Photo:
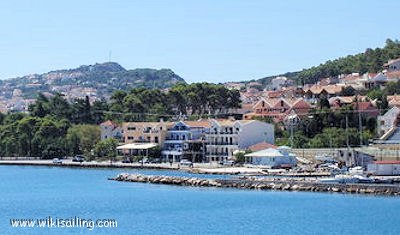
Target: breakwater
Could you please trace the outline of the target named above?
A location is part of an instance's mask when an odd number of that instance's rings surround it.
[[[361,194],[382,195],[391,195],[395,196],[400,195],[400,185],[359,184],[326,184],[316,181],[296,180],[284,178],[242,179],[203,179],[191,177],[161,176],[163,175],[153,175],[131,174],[123,173],[114,178],[110,178],[110,180],[158,184],[174,185],[179,186],[213,187],[226,188],[255,189],[253,190],[273,190],[296,191],[324,192],[347,193]]]

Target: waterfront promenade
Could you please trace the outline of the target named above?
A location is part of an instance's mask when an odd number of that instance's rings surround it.
[[[181,165],[178,163],[147,163],[143,164],[139,162],[134,163],[110,162],[106,161],[102,162],[72,162],[69,158],[60,164],[53,163],[53,160],[0,160],[0,165],[15,165],[38,166],[67,167],[90,168],[115,168],[150,169],[179,170],[188,171],[192,173],[205,174],[243,174],[260,175],[264,174],[260,168],[238,167],[223,167],[219,165],[206,163],[194,163],[192,167]]]

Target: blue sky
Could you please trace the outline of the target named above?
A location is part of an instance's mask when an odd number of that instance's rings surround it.
[[[109,50],[112,51],[111,60],[119,63],[126,68],[170,68],[189,82],[207,81],[212,82],[236,81],[254,79],[309,67],[331,59],[363,51],[367,48],[383,47],[386,38],[400,39],[398,20],[400,1],[396,0],[375,1],[367,0],[344,0],[316,1],[308,0],[266,1],[208,0],[196,1],[158,0],[127,1],[79,0],[58,1],[50,0],[1,0],[0,5],[0,79],[35,73],[41,73],[57,69],[72,68],[82,65],[108,61]]]

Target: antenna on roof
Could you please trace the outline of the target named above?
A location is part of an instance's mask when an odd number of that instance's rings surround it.
[[[112,51],[111,50],[109,51],[108,62],[111,62],[111,57]]]

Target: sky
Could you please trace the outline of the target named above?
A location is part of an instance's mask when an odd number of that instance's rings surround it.
[[[367,48],[383,47],[387,38],[400,39],[398,20],[399,0],[324,0],[275,0],[271,1],[263,0],[204,0],[200,1],[174,0],[127,0],[123,1],[117,0],[34,0],[0,0],[0,79],[75,67],[108,61],[111,50],[111,61],[117,62],[127,69],[142,68],[169,68],[189,82],[222,82],[247,80],[299,70],[320,64],[328,60],[351,54],[362,52]]]

